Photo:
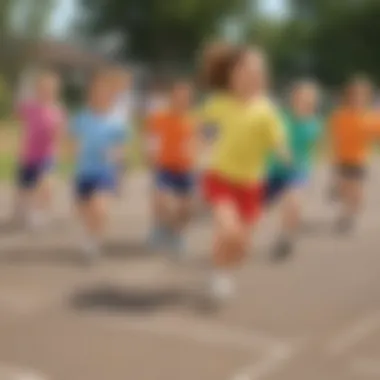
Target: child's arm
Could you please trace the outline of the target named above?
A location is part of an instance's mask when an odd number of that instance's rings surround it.
[[[147,161],[150,167],[155,161],[157,155],[158,145],[158,135],[157,135],[154,121],[153,117],[149,117],[146,121],[143,130],[142,142],[143,146],[143,154],[146,161]]]
[[[268,111],[266,127],[267,138],[269,149],[269,151],[273,152],[285,165],[291,165],[292,161],[291,153],[287,142],[285,126],[283,121],[279,113],[275,108],[276,107],[271,107]]]

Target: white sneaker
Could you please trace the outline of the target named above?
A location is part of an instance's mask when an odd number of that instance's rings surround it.
[[[216,300],[221,301],[225,301],[232,298],[235,293],[235,284],[231,276],[225,273],[217,273],[212,276],[210,283],[210,295]]]
[[[83,239],[81,243],[81,250],[83,259],[87,262],[92,262],[100,258],[101,256],[101,248],[99,243],[93,239],[87,237]]]
[[[26,222],[27,228],[32,231],[35,232],[41,231],[43,229],[47,227],[48,223],[48,219],[45,214],[44,214],[40,212],[31,212],[28,216],[27,214]]]

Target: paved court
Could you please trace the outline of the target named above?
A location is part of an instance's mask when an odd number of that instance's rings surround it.
[[[102,261],[91,267],[82,266],[78,254],[78,231],[76,223],[70,216],[70,191],[62,184],[56,206],[56,219],[50,230],[38,235],[11,231],[3,226],[0,235],[0,380],[323,380],[367,380],[380,379],[380,199],[380,166],[378,161],[373,169],[366,208],[357,232],[349,237],[336,236],[330,228],[335,209],[325,198],[327,172],[321,169],[306,198],[306,216],[314,226],[300,238],[295,259],[282,265],[273,265],[268,259],[268,251],[276,235],[277,222],[275,211],[266,216],[258,228],[251,258],[238,274],[239,294],[224,309],[214,312],[202,309],[197,287],[206,273],[210,243],[210,225],[206,218],[195,220],[188,233],[188,250],[192,258],[186,266],[176,267],[161,255],[152,255],[144,249],[143,241],[147,232],[149,216],[147,199],[148,183],[144,174],[133,175],[126,187],[124,197],[114,203],[107,243],[107,254]],[[6,216],[11,200],[9,187],[3,184],[0,199],[0,215]]]

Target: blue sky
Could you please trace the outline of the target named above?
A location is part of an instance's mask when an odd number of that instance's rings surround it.
[[[64,35],[70,22],[74,17],[76,8],[75,4],[78,0],[57,0],[58,4],[51,21],[51,31],[54,35],[59,36]],[[285,0],[261,0],[262,2],[261,6],[264,11],[273,15],[281,17],[284,12],[285,8]]]

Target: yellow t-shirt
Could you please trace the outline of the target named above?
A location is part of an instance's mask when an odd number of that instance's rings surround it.
[[[206,101],[201,111],[201,126],[204,130],[205,135],[211,139],[211,151],[208,165],[208,170],[215,172],[230,181],[239,184],[250,184],[264,179],[268,156],[277,147],[285,142],[283,127],[276,108],[268,98],[257,99],[247,103],[243,103],[227,95],[213,95]]]

